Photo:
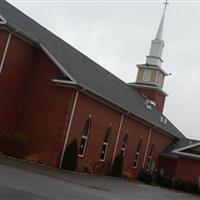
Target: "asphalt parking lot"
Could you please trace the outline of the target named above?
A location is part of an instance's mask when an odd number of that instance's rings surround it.
[[[78,173],[73,173],[46,167],[38,166],[19,161],[16,161],[11,159],[1,158],[0,161],[0,200],[91,200],[161,200],[199,200],[199,196],[170,190],[154,186],[145,185],[139,182],[107,177],[102,177],[94,176]]]

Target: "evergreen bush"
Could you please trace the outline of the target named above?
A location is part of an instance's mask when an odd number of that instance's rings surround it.
[[[65,169],[74,171],[77,167],[78,155],[78,148],[77,141],[75,138],[68,146],[65,151],[62,163],[62,168]]]
[[[143,169],[139,172],[137,179],[138,177],[138,181],[139,180],[145,183],[150,184],[152,183],[153,178],[151,174]]]
[[[187,183],[187,192],[193,193],[196,194],[200,194],[200,188],[198,184],[196,183]]]
[[[159,185],[163,187],[171,188],[172,186],[172,182],[173,184],[172,178],[171,178],[167,176],[161,176],[160,179],[160,184]]]
[[[115,159],[111,169],[111,174],[109,175],[116,177],[121,177],[123,168],[123,164],[124,158],[122,154],[119,154]]]
[[[187,186],[186,182],[185,182],[181,180],[175,180],[174,183],[174,188],[178,190],[185,191],[186,191],[186,186]]]

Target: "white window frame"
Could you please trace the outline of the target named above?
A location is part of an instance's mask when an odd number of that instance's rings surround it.
[[[147,170],[151,170],[152,160],[155,148],[155,146],[156,145],[152,144],[150,150],[147,161]]]
[[[124,157],[127,149],[128,143],[128,134],[127,132],[124,136],[122,145],[121,149],[121,153],[123,150],[123,155]],[[124,146],[123,148],[123,145],[126,138],[125,148]]]
[[[104,140],[101,151],[100,155],[100,159],[98,160],[102,161],[106,161],[105,160],[107,153],[110,140],[111,134],[111,127],[109,127],[106,132]],[[104,153],[103,159],[101,159],[101,154],[103,150],[103,147],[106,146]],[[108,140],[109,141],[105,142],[105,139],[107,135],[108,133],[109,135]]]
[[[84,157],[85,155],[87,145],[89,136],[90,135],[91,125],[91,118],[88,118],[85,124],[88,122],[89,119],[89,127],[87,131],[87,136],[86,136],[82,134],[81,138],[81,142],[83,138],[85,141],[83,149],[83,153],[82,154],[78,153],[78,157]],[[79,151],[80,151],[81,144],[80,142]],[[85,126],[84,127],[85,129]]]
[[[135,156],[133,168],[136,169],[137,169],[139,162],[141,153],[143,140],[141,139],[138,144],[137,149]],[[139,150],[138,148],[139,146]]]

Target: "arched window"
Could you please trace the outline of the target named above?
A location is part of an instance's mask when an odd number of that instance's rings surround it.
[[[153,155],[154,153],[155,145],[153,144],[152,143],[151,147],[147,160],[147,170],[150,170],[151,168]]]
[[[127,133],[124,137],[121,149],[121,153],[124,157],[128,144],[128,135]]]
[[[81,139],[79,151],[79,156],[83,157],[84,156],[87,144],[90,131],[91,127],[91,119],[88,119],[85,124],[84,126],[83,133],[81,137]]]
[[[140,156],[142,148],[142,139],[141,139],[138,144],[138,145],[135,157],[134,164],[133,163],[133,168],[137,168],[140,158]]]
[[[111,127],[109,127],[106,132],[104,140],[102,147],[102,149],[100,155],[100,161],[104,161],[107,153],[109,143],[111,134]]]

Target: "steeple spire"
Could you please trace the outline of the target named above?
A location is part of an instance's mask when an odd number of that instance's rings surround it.
[[[164,24],[165,15],[167,6],[168,5],[168,1],[166,0],[164,4],[165,4],[162,16],[155,39],[151,41],[151,47],[150,52],[148,57],[147,55],[146,63],[137,65],[138,69],[138,72],[136,82],[129,85],[136,89],[139,93],[145,97],[146,97],[148,103],[150,101],[155,108],[160,112],[162,112],[164,107],[165,101],[165,99],[167,95],[163,90],[163,86],[164,84],[165,78],[168,74],[163,70],[161,66],[162,62],[163,62],[161,58],[164,45],[164,42],[162,36]]]
[[[165,6],[163,12],[163,13],[156,36],[156,37],[152,42],[150,51],[149,56],[147,56],[146,64],[149,65],[154,66],[161,67],[163,61],[161,57],[162,57],[162,53],[164,46],[164,42],[162,38],[163,32],[164,22],[166,10],[168,4],[169,4],[167,0],[164,2]]]

